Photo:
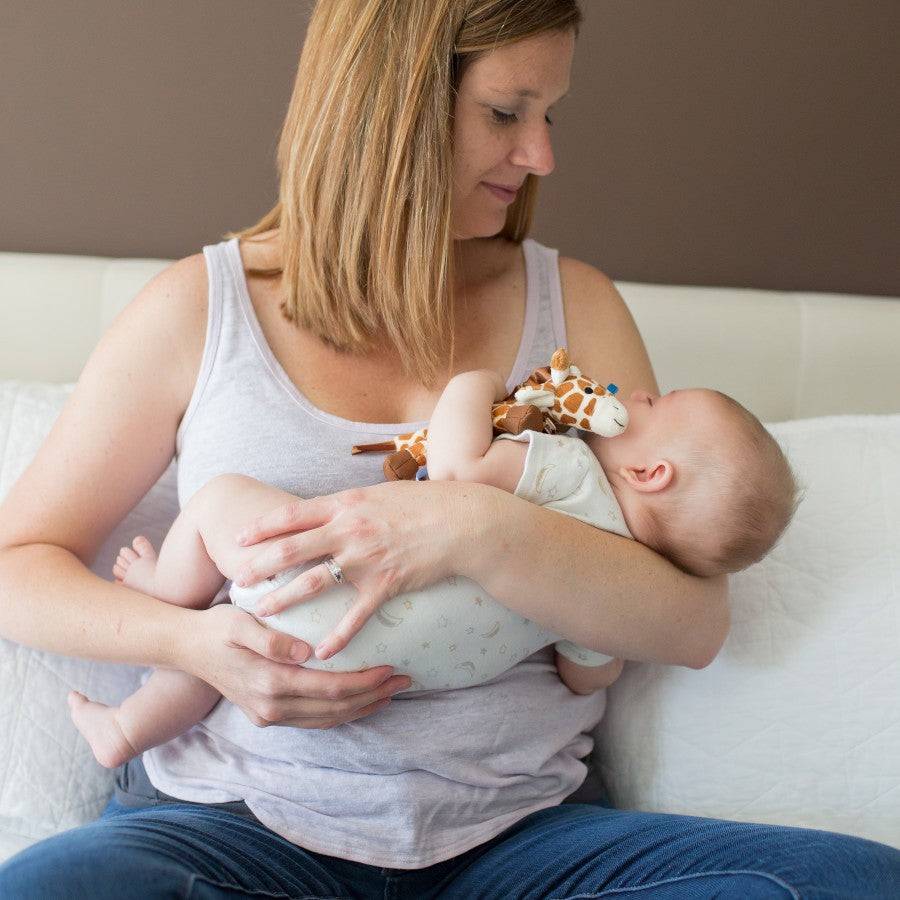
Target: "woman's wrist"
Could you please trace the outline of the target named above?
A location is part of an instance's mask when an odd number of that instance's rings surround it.
[[[448,573],[463,575],[480,582],[487,571],[496,566],[498,557],[509,547],[504,538],[505,532],[503,525],[509,514],[506,508],[509,501],[516,501],[508,492],[495,487],[469,482],[446,482],[447,489],[452,500],[445,533],[455,538],[448,543],[446,563]]]

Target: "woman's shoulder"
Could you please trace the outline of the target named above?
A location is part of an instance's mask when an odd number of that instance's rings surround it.
[[[99,367],[109,373],[124,370],[129,371],[137,378],[144,377],[160,386],[162,380],[169,381],[177,394],[188,396],[200,367],[206,336],[208,300],[208,275],[203,253],[190,256],[173,263],[154,276],[136,295],[104,334],[91,359],[90,368]]]
[[[571,301],[579,301],[587,298],[595,302],[599,297],[616,302],[622,301],[612,281],[598,268],[581,260],[571,257],[559,256],[559,267],[564,296],[567,304]]]
[[[559,265],[570,354],[581,368],[597,377],[612,378],[627,396],[636,387],[655,388],[655,381],[647,354],[631,313],[612,280],[595,266],[573,258],[561,257]]]
[[[191,320],[199,319],[205,322],[209,285],[207,264],[203,253],[198,253],[179,260],[166,267],[150,280],[138,293],[126,309],[125,314],[141,318],[162,317],[171,324],[171,320],[180,320],[184,326]]]

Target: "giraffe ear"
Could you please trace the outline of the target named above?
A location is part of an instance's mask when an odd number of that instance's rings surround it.
[[[669,460],[657,460],[646,467],[621,467],[620,474],[630,488],[642,493],[655,493],[666,489],[672,483],[675,473],[675,467]]]

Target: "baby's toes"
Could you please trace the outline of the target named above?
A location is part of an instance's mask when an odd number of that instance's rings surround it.
[[[145,536],[137,536],[133,542],[133,547],[138,557],[145,558],[156,559],[156,553],[150,541]]]

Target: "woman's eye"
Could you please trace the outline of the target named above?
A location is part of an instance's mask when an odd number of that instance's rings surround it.
[[[491,109],[493,120],[498,124],[510,124],[516,120],[516,115],[497,108],[493,108]]]

